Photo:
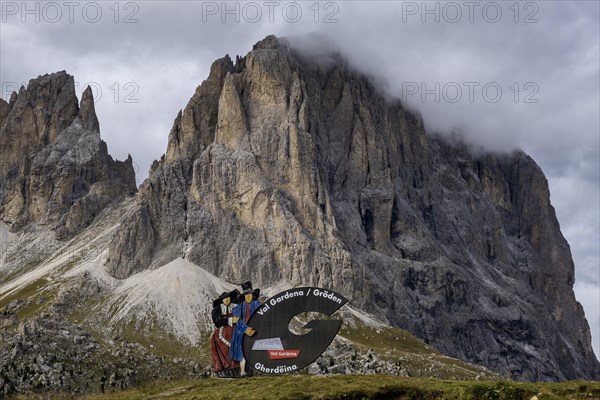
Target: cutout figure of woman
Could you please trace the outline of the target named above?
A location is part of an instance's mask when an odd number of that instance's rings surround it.
[[[252,282],[246,282],[242,284],[242,293],[240,296],[240,304],[234,307],[233,312],[233,323],[235,324],[233,336],[230,349],[230,358],[237,362],[243,361],[242,340],[244,334],[251,337],[256,331],[246,324],[255,310],[260,307],[260,303],[258,300],[260,293],[259,289],[252,290]],[[251,370],[245,366],[245,372],[249,374]]]
[[[213,369],[215,376],[223,378],[235,378],[240,376],[240,362],[230,359],[230,351],[231,343],[234,331],[234,326],[232,310],[235,303],[238,303],[239,293],[238,289],[233,291],[222,293],[218,298],[213,301],[212,319],[216,327],[211,338],[211,345]]]

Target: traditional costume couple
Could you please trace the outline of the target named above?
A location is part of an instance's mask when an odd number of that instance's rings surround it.
[[[260,294],[260,289],[253,290],[251,282],[244,282],[242,286],[242,294],[237,290],[222,293],[213,303],[212,319],[216,327],[211,339],[211,344],[213,367],[213,372],[217,377],[230,378],[240,377],[240,363],[243,359],[242,342],[244,333],[249,336],[254,335],[254,330],[246,325],[252,314],[260,305],[258,298]],[[251,373],[250,368],[244,368],[247,374]]]

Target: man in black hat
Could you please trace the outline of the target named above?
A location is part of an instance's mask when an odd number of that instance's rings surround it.
[[[231,342],[234,333],[232,308],[234,304],[239,302],[239,292],[237,289],[230,292],[223,292],[218,298],[213,301],[212,319],[216,327],[211,338],[211,346],[213,369],[213,373],[218,377],[232,378],[240,376],[240,365],[238,361],[233,360],[229,357]]]
[[[231,343],[230,350],[230,358],[235,361],[240,362],[243,360],[242,342],[243,335],[252,336],[256,332],[251,327],[247,326],[247,323],[254,311],[260,307],[260,302],[257,300],[260,293],[260,289],[252,290],[252,283],[248,281],[242,284],[242,293],[239,297],[241,303],[233,308],[233,322],[235,323],[234,332]]]

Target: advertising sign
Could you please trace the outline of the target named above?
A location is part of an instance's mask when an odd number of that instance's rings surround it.
[[[258,308],[254,311],[247,324],[256,332],[251,336],[244,336],[242,345],[244,357],[249,367],[258,372],[269,374],[279,374],[297,371],[307,366],[316,360],[329,346],[337,334],[342,324],[342,320],[313,320],[302,327],[309,330],[307,334],[297,335],[290,331],[289,324],[293,317],[304,312],[316,312],[330,316],[346,303],[347,299],[338,293],[325,289],[310,287],[299,287],[282,292],[268,299]]]

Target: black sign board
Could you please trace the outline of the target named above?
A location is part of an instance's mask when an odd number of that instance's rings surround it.
[[[289,323],[293,317],[304,312],[317,312],[330,316],[348,301],[338,293],[325,289],[310,287],[302,287],[288,290],[280,293],[266,300],[252,315],[247,324],[257,332],[252,336],[244,336],[243,343],[243,353],[246,361],[253,370],[263,373],[278,374],[297,371],[307,366],[316,360],[329,346],[337,334],[342,324],[342,320],[312,320],[303,327],[310,332],[303,335],[296,335],[289,330]]]

